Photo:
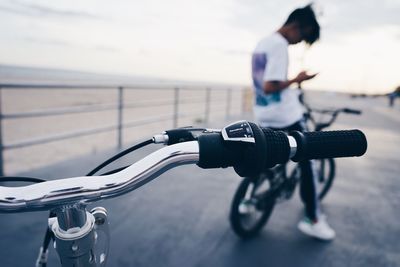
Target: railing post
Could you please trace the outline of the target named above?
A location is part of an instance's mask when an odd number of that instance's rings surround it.
[[[226,111],[226,115],[225,117],[227,121],[230,117],[231,102],[232,96],[232,90],[233,89],[229,88],[227,90]]]
[[[210,112],[210,102],[211,88],[207,87],[206,90],[206,97],[205,102],[206,100],[205,107],[205,112],[204,119],[205,125],[208,125]]]
[[[241,114],[242,116],[245,112],[246,108],[247,104],[246,106],[247,98],[247,94],[246,90],[248,89],[242,88],[241,91],[242,91],[241,94],[241,102],[242,100],[241,107]]]
[[[118,117],[117,128],[118,126],[117,135],[117,145],[118,149],[122,149],[123,127],[123,87],[118,87]]]
[[[3,147],[2,130],[3,117],[2,112],[2,97],[1,99],[2,93],[2,89],[0,86],[0,176],[3,176],[4,174],[4,169],[3,152]]]
[[[175,87],[174,90],[174,104],[173,121],[173,128],[177,128],[178,126],[179,108],[179,94],[180,90],[179,87]]]

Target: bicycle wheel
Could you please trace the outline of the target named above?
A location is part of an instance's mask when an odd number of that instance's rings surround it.
[[[316,160],[314,161],[315,167],[315,173],[317,177],[317,188],[318,196],[319,200],[322,200],[326,195],[329,191],[333,183],[335,175],[335,164],[334,159],[319,159],[321,160]]]
[[[234,195],[231,207],[230,216],[230,222],[233,230],[240,238],[249,238],[255,236],[261,229],[265,225],[271,214],[275,203],[275,200],[269,192],[271,193],[269,179],[261,175],[256,178],[244,178],[237,189]]]

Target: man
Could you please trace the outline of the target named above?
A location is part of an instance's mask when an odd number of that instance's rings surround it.
[[[288,46],[296,44],[304,40],[309,46],[319,39],[320,28],[312,8],[309,4],[303,8],[296,9],[289,16],[284,25],[271,35],[261,40],[256,47],[252,57],[252,74],[255,97],[254,114],[256,119],[261,126],[284,130],[304,130],[302,125],[303,115],[303,108],[299,100],[299,89],[288,89],[291,84],[299,84],[307,80],[314,78],[316,74],[310,75],[303,71],[298,74],[294,79],[287,79],[288,63]],[[305,218],[299,222],[298,227],[302,232],[313,237],[324,240],[332,240],[335,236],[335,231],[327,224],[325,216],[320,214],[315,182],[310,161],[300,162],[301,172],[301,176],[300,194],[305,206]]]
[[[392,107],[394,106],[394,102],[397,97],[400,97],[400,86],[398,86],[393,92],[388,94],[389,100],[389,106]]]

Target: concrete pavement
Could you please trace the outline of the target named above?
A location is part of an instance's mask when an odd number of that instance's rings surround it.
[[[337,161],[337,176],[332,190],[322,204],[329,222],[337,233],[337,237],[332,243],[323,243],[304,236],[295,228],[302,215],[303,209],[297,193],[293,199],[276,206],[269,222],[258,237],[244,242],[236,237],[229,227],[228,216],[231,199],[240,179],[232,169],[203,170],[195,166],[185,166],[174,169],[134,192],[119,198],[98,203],[108,209],[110,217],[111,237],[109,266],[217,266],[221,267],[252,266],[400,266],[400,179],[399,175],[400,167],[399,151],[400,139],[400,108],[388,108],[386,99],[352,99],[344,95],[322,95],[312,100],[314,105],[326,106],[334,98],[335,106],[345,106],[362,109],[365,113],[359,117],[348,115],[341,116],[334,128],[342,129],[359,128],[366,133],[369,143],[368,153],[362,158],[341,159]],[[0,214],[0,266],[33,266],[47,222],[45,212],[20,214]],[[82,174],[113,152],[109,151],[102,155],[83,157],[31,172],[31,176],[42,176],[46,178],[65,177]],[[50,253],[49,266],[60,266],[53,248]],[[139,152],[135,158],[140,158],[152,149]]]

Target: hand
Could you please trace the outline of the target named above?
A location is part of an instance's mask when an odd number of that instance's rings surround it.
[[[296,82],[300,84],[300,83],[304,81],[309,80],[315,77],[318,73],[312,74],[311,75],[306,73],[306,71],[303,71],[299,73],[294,80]]]

